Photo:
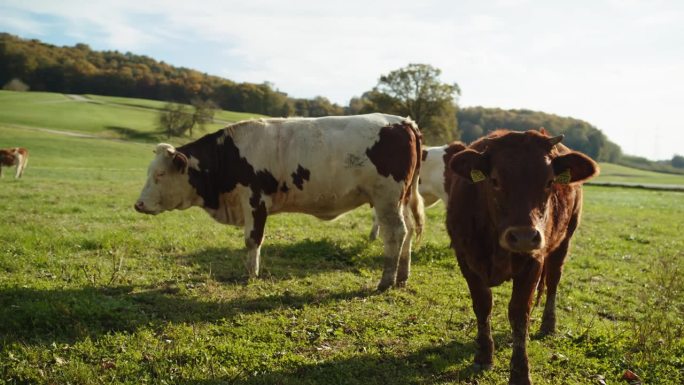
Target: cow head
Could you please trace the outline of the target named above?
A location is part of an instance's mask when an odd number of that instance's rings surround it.
[[[188,159],[183,153],[179,152],[171,145],[162,143],[155,148],[155,156],[148,169],[148,178],[138,200],[134,206],[136,211],[147,214],[157,214],[164,211],[179,209],[185,209],[193,205],[197,198],[197,194],[189,182],[188,173]]]
[[[499,243],[501,247],[512,252],[530,254],[545,247],[544,231],[551,212],[549,208],[553,205],[557,195],[563,193],[568,185],[581,183],[598,174],[598,165],[587,156],[575,151],[571,151],[559,144],[563,136],[549,137],[545,131],[528,131],[524,133],[513,132],[497,133],[483,140],[484,144],[460,152],[453,156],[449,166],[455,173],[478,185],[478,193],[486,203],[488,216],[498,232]]]

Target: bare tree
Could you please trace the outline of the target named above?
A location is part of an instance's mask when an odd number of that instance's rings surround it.
[[[163,108],[159,116],[159,124],[166,133],[169,138],[172,136],[181,136],[187,131],[191,129],[194,124],[193,113],[189,106],[181,104],[169,102]]]

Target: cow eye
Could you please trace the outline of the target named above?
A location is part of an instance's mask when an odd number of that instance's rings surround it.
[[[491,177],[490,179],[491,183],[494,188],[499,188],[499,183],[497,178]]]
[[[553,183],[553,179],[551,179],[547,182],[546,187],[547,189],[552,187]]]

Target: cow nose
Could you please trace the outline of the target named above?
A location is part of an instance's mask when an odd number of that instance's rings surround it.
[[[137,212],[143,213],[144,211],[144,203],[141,201],[139,201],[135,203],[134,208]]]
[[[520,226],[518,227],[511,227],[506,230],[505,237],[505,241],[509,249],[515,251],[524,252],[536,250],[541,248],[543,239],[541,233],[534,227]]]

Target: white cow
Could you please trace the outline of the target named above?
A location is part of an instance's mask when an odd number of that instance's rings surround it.
[[[243,226],[248,258],[246,263],[249,276],[259,276],[260,252],[267,215],[284,212],[297,212],[310,214],[325,220],[330,220],[366,203],[373,204],[382,228],[385,258],[383,274],[377,289],[384,290],[395,285],[405,285],[410,273],[410,259],[412,232],[421,233],[424,219],[423,204],[418,188],[421,135],[416,125],[408,118],[382,114],[370,114],[355,116],[313,118],[261,119],[237,123],[178,148],[165,144],[158,144],[156,155],[149,168],[147,181],[134,208],[141,213],[156,214],[164,211],[199,206],[220,223]]]
[[[420,171],[419,191],[424,200],[425,207],[430,208],[440,201],[447,202],[447,194],[445,180],[445,170],[452,155],[466,148],[463,143],[455,141],[447,145],[432,147],[424,147],[422,151],[422,161]],[[372,241],[376,239],[379,231],[379,225],[377,217],[374,212],[373,219],[373,223],[369,237]]]

